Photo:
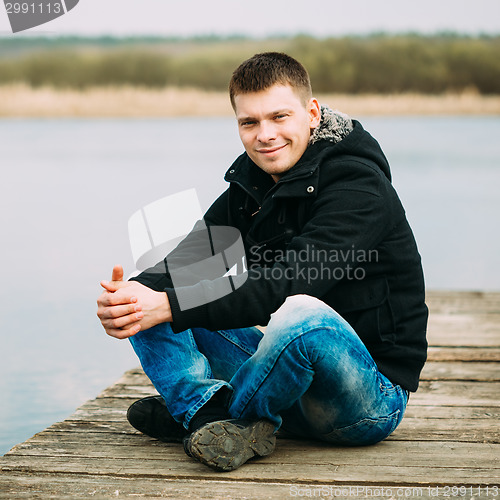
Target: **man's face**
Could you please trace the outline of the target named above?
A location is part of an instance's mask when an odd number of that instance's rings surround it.
[[[318,127],[320,120],[320,108],[317,100],[313,98],[305,105],[290,85],[275,85],[264,91],[236,95],[234,99],[236,116],[238,123],[239,135],[246,151],[253,162],[277,181],[282,175],[296,164],[307,148],[312,128]]]

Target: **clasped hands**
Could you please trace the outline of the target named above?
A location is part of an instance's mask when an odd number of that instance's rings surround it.
[[[97,300],[98,309],[97,314],[107,334],[118,339],[124,339],[132,336],[143,330],[148,329],[160,323],[173,321],[167,294],[163,292],[157,292],[135,281],[123,281],[123,267],[118,265],[113,268],[111,281],[100,281],[104,290]]]

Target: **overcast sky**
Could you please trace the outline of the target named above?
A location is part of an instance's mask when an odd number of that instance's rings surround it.
[[[60,18],[26,32],[32,34],[131,35],[148,34],[170,36],[175,35],[226,34],[244,34],[258,36],[304,33],[320,36],[334,36],[348,34],[362,34],[376,31],[399,32],[415,31],[425,33],[447,30],[475,34],[479,33],[500,34],[500,0],[253,0],[244,2],[235,0],[81,0],[75,8]],[[18,34],[12,35],[5,9],[0,4],[0,31],[2,35],[23,36]]]

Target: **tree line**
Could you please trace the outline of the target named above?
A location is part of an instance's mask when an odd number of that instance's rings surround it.
[[[414,92],[432,94],[470,90],[485,94],[500,94],[500,36],[469,37],[452,34],[425,36],[409,34],[403,35],[378,35],[360,37],[325,38],[320,39],[308,36],[278,37],[261,40],[237,37],[227,39],[215,37],[184,39],[141,38],[116,39],[110,38],[88,39],[73,38],[49,39],[0,39],[0,84],[23,82],[32,86],[48,85],[59,88],[86,88],[95,86],[128,85],[151,87],[177,86],[213,90],[225,90],[233,70],[241,61],[257,52],[269,50],[284,51],[300,60],[308,70],[316,93],[387,93]]]

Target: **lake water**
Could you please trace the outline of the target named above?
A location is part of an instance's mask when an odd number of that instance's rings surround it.
[[[1,278],[0,299],[2,317],[0,379],[2,406],[0,417],[0,454],[54,422],[67,417],[75,408],[118,378],[125,370],[139,365],[128,344],[106,337],[95,314],[100,280],[109,278],[113,264],[123,263],[127,274],[134,270],[127,232],[127,220],[133,212],[162,197],[195,187],[204,210],[224,188],[223,174],[241,149],[233,118],[136,120],[0,120],[0,157],[2,188],[0,222],[2,243],[0,247]],[[394,183],[405,206],[422,255],[428,289],[500,290],[500,239],[497,222],[500,212],[500,120],[496,117],[369,117],[360,121],[379,140],[391,163]]]

